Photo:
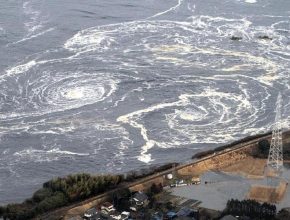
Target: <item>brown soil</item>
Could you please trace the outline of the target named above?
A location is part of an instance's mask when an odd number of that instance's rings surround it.
[[[275,203],[276,203],[280,202],[283,198],[286,191],[288,185],[289,184],[284,181],[281,181],[278,187],[274,188],[275,187],[264,186],[260,185],[252,186],[248,194],[247,198],[262,202]]]
[[[230,165],[221,169],[221,171],[238,174],[244,176],[248,178],[263,178],[265,165],[266,165],[266,159],[260,159],[249,156],[244,159]]]

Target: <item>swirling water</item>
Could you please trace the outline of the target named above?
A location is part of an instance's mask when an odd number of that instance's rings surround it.
[[[273,123],[276,97],[280,90],[283,96],[283,116],[285,128],[289,123],[290,105],[289,101],[290,75],[290,2],[286,0],[277,1],[269,0],[179,0],[119,1],[89,0],[85,1],[1,0],[0,6],[0,203],[20,201],[27,197],[45,181],[53,177],[78,172],[105,173],[110,172],[114,173],[143,168],[151,164],[158,164],[175,161],[184,162],[197,152],[250,135],[268,131]],[[232,36],[242,38],[236,41],[230,40]]]

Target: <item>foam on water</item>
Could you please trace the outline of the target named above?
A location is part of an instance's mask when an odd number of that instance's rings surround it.
[[[267,51],[272,48],[281,48],[278,42],[270,42],[266,45],[264,41],[255,40],[257,29],[250,26],[251,22],[244,19],[230,19],[219,17],[218,18],[201,16],[200,18],[193,18],[193,21],[198,20],[207,20],[206,30],[201,33],[195,29],[195,22],[192,27],[190,23],[182,22],[156,21],[154,22],[133,22],[99,27],[95,29],[102,33],[110,33],[110,36],[114,38],[114,49],[124,43],[121,39],[130,37],[135,33],[133,41],[137,37],[140,42],[144,43],[144,49],[154,54],[155,61],[169,62],[178,65],[187,65],[211,68],[225,73],[229,72],[240,71],[244,73],[244,71],[263,70],[265,75],[261,75],[256,79],[248,78],[255,81],[257,88],[261,87],[264,94],[268,94],[268,87],[277,80],[277,74],[288,64],[275,61],[264,55],[264,47],[267,46]],[[243,36],[247,42],[252,41],[258,42],[259,47],[256,48],[262,51],[261,55],[252,54],[253,51],[237,51],[216,47],[216,42],[202,42],[202,40],[208,40],[204,35],[210,38],[221,36],[223,38],[233,32],[224,27],[224,22],[231,22],[235,25],[231,25],[226,28],[237,30],[243,28]],[[162,109],[164,105],[172,107],[179,104],[172,103],[170,104],[161,104],[141,111],[137,111],[124,116],[119,117],[118,121],[125,123],[129,123],[132,127],[139,129],[145,143],[142,148],[139,160],[147,162],[151,160],[151,155],[146,153],[153,147],[158,145],[156,141],[149,138],[147,128],[139,122],[142,115],[160,108]],[[177,129],[183,134],[188,134],[189,141],[188,144],[198,142],[202,143],[219,142],[223,143],[234,139],[233,135],[228,135],[217,132],[214,137],[205,139],[205,137],[197,138],[190,132],[186,132],[181,126]],[[246,98],[240,95],[235,98],[240,104],[236,103],[231,105],[239,105],[238,110],[246,112],[253,112],[253,121],[249,120],[245,125],[238,124],[235,128],[237,133],[240,132],[240,128],[248,126],[256,120],[255,114],[258,114],[258,108],[252,108],[250,102],[253,101],[250,97]],[[218,100],[221,100],[228,96],[224,93],[210,93],[214,98],[209,100],[213,105],[214,109],[217,111],[220,105],[222,114],[218,122],[228,124],[229,108],[222,103],[214,103]],[[156,36],[161,35],[158,39],[162,39],[168,44],[160,45],[161,42],[152,42],[145,35],[142,39],[138,33],[139,29]],[[82,32],[84,38],[93,38],[93,35],[99,33],[91,31],[89,32]],[[194,117],[187,113],[182,114],[181,119],[187,118],[194,121]],[[178,123],[171,120],[176,118],[176,116],[170,114],[171,121],[167,122],[172,125]],[[192,62],[191,58],[193,55],[202,60]],[[174,44],[166,42],[169,36],[173,39]],[[187,142],[175,142],[171,145],[177,145],[186,144]],[[153,63],[155,62],[149,54],[145,57]],[[247,78],[243,78],[237,82],[239,87],[243,80],[249,81]],[[207,44],[202,48],[195,46],[197,44]],[[231,64],[239,57],[239,64]],[[207,123],[204,127],[208,128],[213,125]],[[126,53],[135,49],[130,50],[126,45]],[[249,95],[244,88],[243,91],[244,95]],[[207,121],[212,113],[207,113]],[[214,78],[209,79],[214,82],[218,79]],[[164,28],[166,28],[166,34],[162,33]],[[174,30],[170,36],[170,28]],[[235,96],[231,96],[229,100],[233,100]],[[195,35],[188,35],[188,33],[195,33]],[[82,38],[79,32],[77,37]],[[259,83],[263,83],[268,86],[260,85]],[[258,28],[259,33],[263,28]],[[221,26],[215,26],[221,22]],[[167,147],[172,144],[166,143]],[[184,30],[180,33],[178,29]],[[283,40],[283,35],[279,37]],[[209,55],[211,59],[206,59]],[[203,102],[208,104],[208,100]],[[205,93],[201,94],[208,97]],[[166,144],[158,144],[164,146]],[[204,60],[207,60],[205,65]],[[189,129],[183,125],[184,128]],[[242,25],[236,25],[237,23]],[[236,83],[234,79],[232,81]],[[221,96],[222,94],[227,96]]]
[[[144,163],[161,163],[174,160],[180,161],[176,153],[187,159],[198,149],[202,149],[233,141],[239,138],[269,130],[275,117],[271,113],[275,108],[273,104],[279,89],[283,93],[285,105],[283,111],[285,127],[290,120],[289,96],[290,78],[289,16],[284,15],[242,14],[252,11],[256,5],[245,4],[245,0],[241,1],[227,1],[209,8],[205,1],[176,0],[171,2],[167,9],[162,10],[145,20],[113,19],[116,23],[96,26],[82,30],[76,23],[67,33],[78,29],[73,36],[58,36],[56,30],[50,35],[56,35],[53,42],[60,38],[61,43],[41,53],[25,55],[0,75],[0,127],[1,143],[6,146],[1,151],[0,164],[20,175],[18,169],[32,163],[62,165],[62,160],[80,164],[80,168],[72,169],[73,172],[89,168],[113,172],[131,169]],[[45,23],[37,0],[31,0],[23,5],[26,12],[25,21],[28,33],[16,43],[18,47],[6,47],[8,51],[25,45],[29,46],[39,42],[36,38],[59,28],[65,32],[70,20],[53,28]],[[241,8],[238,14],[233,14],[232,7]],[[20,147],[12,141],[19,139],[23,140]],[[7,150],[6,143],[17,147]],[[96,19],[85,25],[96,25]],[[240,37],[235,41],[232,37]]]
[[[145,47],[143,50],[149,49],[154,54],[156,59],[162,61],[168,61],[175,64],[184,65],[204,65],[204,62],[199,62],[200,59],[204,60],[210,55],[214,56],[208,60],[215,70],[217,65],[221,65],[221,70],[231,71],[236,69],[237,65],[231,67],[227,66],[238,57],[243,59],[244,64],[238,64],[238,68],[246,70],[253,66],[266,70],[268,74],[277,73],[280,69],[281,63],[277,64],[266,56],[259,56],[251,54],[253,52],[227,50],[226,48],[218,48],[216,45],[218,38],[230,37],[231,29],[242,32],[247,42],[255,40],[258,45],[255,46],[257,50],[264,50],[266,46],[268,52],[271,48],[282,49],[278,41],[269,42],[265,45],[264,41],[257,38],[256,28],[251,28],[251,22],[244,19],[231,19],[200,16],[201,17],[192,17],[193,21],[202,19],[207,22],[206,29],[201,32],[196,30],[194,22],[149,21],[131,22],[122,24],[108,25],[82,31],[77,34],[65,44],[65,48],[86,52],[94,50],[112,49],[117,48],[122,49],[121,44],[129,44],[124,41],[134,37],[133,41],[137,43],[137,47],[142,42]],[[150,43],[150,39],[144,34],[143,39],[137,32],[145,29],[149,33],[162,38],[166,44],[160,45],[161,42]],[[224,22],[233,22],[229,26],[225,30]],[[197,61],[194,56],[194,54],[201,55]],[[216,40],[212,42],[207,40],[214,37]],[[204,47],[198,47],[192,45],[204,45]],[[128,54],[129,48],[123,51]],[[284,36],[279,36],[282,41]],[[147,59],[151,58],[147,54]],[[228,65],[224,68],[222,65]],[[275,37],[279,34],[276,32]],[[217,23],[221,23],[219,27]],[[142,50],[141,46],[138,50]],[[237,25],[238,22],[242,25]]]
[[[25,15],[27,15],[28,19],[28,21],[24,23],[26,28],[28,29],[29,34],[34,33],[38,30],[42,28],[43,26],[42,22],[40,20],[41,12],[34,7],[33,5],[36,3],[39,3],[36,1],[32,1],[31,0],[23,2],[23,10]]]
[[[4,28],[0,26],[0,36],[4,35],[5,33],[5,29]]]
[[[170,103],[163,103],[144,109],[136,111],[118,118],[118,121],[129,124],[139,130],[145,142],[142,149],[139,160],[145,162],[150,162],[152,159],[149,150],[155,146],[163,147],[167,148],[180,146],[195,143],[223,143],[233,141],[235,136],[242,132],[240,129],[242,126],[245,130],[241,133],[247,133],[252,132],[251,128],[261,116],[264,100],[253,105],[254,99],[248,92],[251,88],[250,84],[254,84],[256,89],[263,93],[267,94],[268,88],[260,84],[252,78],[248,78],[237,76],[216,76],[212,78],[187,78],[187,83],[193,83],[193,85],[200,87],[197,94],[184,94],[180,95],[178,101]],[[146,129],[144,118],[148,115],[157,112],[161,114],[168,111],[173,112],[164,114],[159,120],[168,125],[167,132],[161,129],[153,134]],[[224,89],[219,86],[219,80],[228,82],[234,84],[239,90],[232,93],[219,91]],[[236,82],[236,78],[249,84],[248,86]],[[215,81],[213,88],[208,87],[208,81]],[[266,102],[267,96],[264,98]]]
[[[19,87],[19,94],[27,96],[25,105],[22,104],[21,98],[16,95],[13,97],[14,101],[14,110],[8,114],[4,114],[0,115],[0,118],[10,119],[11,118],[27,116],[34,116],[73,109],[79,108],[88,105],[103,101],[113,93],[116,89],[117,81],[106,74],[98,73],[68,72],[60,72],[62,73],[44,71],[39,78],[31,79],[26,84]],[[20,74],[31,69],[36,64],[35,60],[28,63],[8,70],[4,78],[10,77],[16,74]],[[1,94],[8,98],[9,90],[7,91],[3,91]]]
[[[64,45],[64,49],[65,48],[69,50],[77,52],[80,51],[87,51],[85,52],[91,51],[104,49],[110,46],[110,45],[114,40],[114,39],[105,33],[100,32],[97,30],[93,29],[90,29],[79,32],[73,38],[69,39]]]
[[[61,150],[58,148],[53,148],[49,150],[39,150],[31,148],[27,149],[25,149],[21,151],[17,152],[16,152],[12,155],[15,157],[14,159],[22,163],[31,162],[31,161],[40,162],[49,162],[53,161],[58,160],[64,157],[84,156],[89,156],[89,154],[87,153],[79,153],[68,151]]]
[[[82,88],[75,88],[70,90],[69,90],[63,93],[63,96],[68,99],[80,99],[84,97],[85,95],[84,93],[84,89]]]
[[[54,28],[49,28],[45,30],[35,34],[33,34],[23,38],[23,39],[20,40],[6,45],[8,47],[12,45],[14,45],[28,41],[38,37],[46,34],[47,33],[52,31],[56,29]]]
[[[269,89],[278,79],[286,76],[277,74],[288,66],[288,62],[272,58],[271,51],[278,50],[288,53],[281,43],[286,38],[275,30],[275,25],[271,26],[271,36],[276,39],[266,42],[257,37],[266,32],[264,27],[252,27],[252,22],[245,18],[239,19],[205,16],[192,16],[188,22],[164,21],[137,21],[100,26],[80,31],[65,42],[64,49],[75,53],[69,62],[88,57],[100,61],[117,69],[121,67],[132,73],[139,72],[142,67],[134,54],[142,51],[142,60],[154,66],[161,66],[171,69],[171,65],[178,66],[187,72],[189,68],[205,68],[209,71],[216,71],[218,75],[209,77],[178,79],[181,87],[189,82],[196,87],[200,87],[198,95],[195,91],[180,91],[177,101],[165,103],[161,102],[143,109],[119,116],[116,121],[121,124],[128,124],[139,131],[144,143],[140,151],[139,160],[147,163],[153,160],[149,151],[155,147],[169,148],[194,143],[224,143],[234,140],[243,127],[243,133],[252,133],[253,127],[261,115],[261,110],[269,97]],[[47,71],[37,82],[30,81],[27,91],[31,90],[30,100],[36,100],[34,109],[43,114],[51,112],[68,110],[103,101],[115,91],[118,80],[114,77],[110,79],[111,72],[107,74],[77,73],[65,73],[57,74]],[[162,120],[171,130],[167,137],[174,136],[171,140],[159,140],[151,137],[147,127],[142,120],[148,113],[164,111],[169,108],[171,113],[164,114]],[[6,77],[31,71],[48,63],[53,65],[54,61],[31,61],[8,70]],[[218,44],[237,32],[240,33],[244,44],[252,46],[248,48],[228,45],[221,47]],[[262,92],[260,105],[252,104],[255,99],[248,93],[254,88],[245,85],[251,85]],[[115,108],[122,102],[127,102],[131,95],[126,94],[114,103]],[[235,92],[223,91],[222,84],[235,85]],[[164,83],[163,87],[172,86],[171,82]],[[226,131],[224,126],[231,127],[230,132]],[[162,76],[162,72],[153,73],[158,76]],[[266,129],[257,127],[256,131]],[[140,101],[146,101],[144,95]],[[258,75],[252,76],[253,70]],[[131,91],[142,92],[142,89]],[[31,116],[37,112],[31,111]],[[211,129],[210,135],[206,130]],[[120,60],[119,54],[124,57]]]
[[[178,3],[174,6],[164,11],[158,13],[152,16],[151,16],[148,18],[146,19],[150,19],[158,17],[166,14],[173,11],[177,10],[182,4],[184,0],[178,0]]]
[[[250,3],[253,4],[258,2],[255,0],[245,0],[246,3]]]
[[[27,63],[18,65],[10,68],[6,71],[6,75],[2,75],[1,78],[8,77],[10,77],[14,75],[23,73],[27,71],[34,66],[37,65],[36,61],[34,60],[32,60],[28,62]]]
[[[55,30],[55,27],[47,27],[48,20],[50,15],[46,13],[48,12],[43,12],[43,7],[44,1],[40,0],[26,0],[21,3],[22,11],[23,12],[16,12],[18,13],[17,17],[21,15],[20,23],[21,21],[25,31],[25,33],[22,33],[22,37],[17,39],[13,42],[6,44],[6,47],[14,46],[18,44],[28,42],[26,41],[31,41],[52,31]],[[0,31],[0,35],[1,37],[1,33]]]

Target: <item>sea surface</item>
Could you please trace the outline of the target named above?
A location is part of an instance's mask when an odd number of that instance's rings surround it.
[[[174,161],[187,162],[193,154],[248,136],[269,131],[274,121],[276,96],[281,92],[283,100],[282,114],[284,126],[289,127],[290,115],[290,0],[282,0],[113,0],[0,0],[0,204],[19,202],[28,197],[46,181],[54,177],[80,172],[99,173],[119,173]],[[240,40],[231,40],[235,36]]]

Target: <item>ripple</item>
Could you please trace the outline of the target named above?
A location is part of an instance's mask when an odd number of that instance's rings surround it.
[[[68,151],[61,150],[58,148],[53,148],[50,150],[39,150],[31,148],[27,149],[25,149],[19,152],[15,152],[13,155],[16,161],[21,161],[22,163],[34,161],[35,162],[49,162],[58,160],[62,158],[68,157],[79,156],[89,156],[89,154],[87,153],[79,153]]]
[[[145,143],[141,148],[141,155],[137,158],[141,161],[148,163],[153,160],[150,151],[153,147],[170,148],[200,143],[202,144],[206,143],[210,144],[227,143],[245,135],[259,133],[259,132],[270,128],[265,108],[268,104],[270,95],[270,87],[260,84],[258,80],[240,75],[230,76],[221,76],[217,75],[213,77],[188,77],[184,80],[177,81],[173,84],[164,84],[163,88],[160,92],[176,87],[180,88],[182,85],[188,87],[189,85],[195,89],[179,95],[178,100],[173,102],[161,103],[118,117],[118,121],[128,124],[140,131]],[[158,115],[158,124],[156,124],[154,114]],[[251,94],[255,91],[255,95]]]
[[[125,136],[130,147],[140,145],[138,160],[148,163],[154,159],[151,153],[155,147],[164,148],[180,147],[193,144],[216,144],[225,143],[270,128],[271,122],[268,111],[272,109],[271,98],[278,88],[282,89],[289,85],[289,77],[286,73],[289,66],[289,49],[285,44],[288,40],[286,32],[277,29],[287,29],[284,17],[269,26],[254,25],[250,18],[234,18],[193,15],[185,21],[149,20],[127,22],[94,27],[80,31],[65,42],[62,49],[57,52],[72,55],[56,60],[35,59],[8,69],[2,77],[2,82],[6,87],[0,97],[3,101],[2,109],[9,109],[9,113],[1,114],[2,118],[11,118],[27,116],[44,116],[49,113],[62,112],[68,114],[70,109],[82,114],[86,106],[93,105],[97,113],[102,112],[102,117],[109,118],[120,127],[128,124],[131,128],[126,127],[127,132]],[[231,36],[241,36],[241,41],[231,41]],[[130,139],[132,128],[139,133]],[[269,40],[258,38],[264,34],[270,36]],[[16,85],[17,90],[10,90],[7,85]],[[184,2],[179,0],[177,7]],[[125,149],[124,145],[118,148]]]
[[[245,0],[246,4],[247,3],[253,4],[258,2],[255,0]]]
[[[45,87],[39,84],[37,88],[33,88],[35,92],[39,88],[38,93],[34,94],[35,97],[40,97],[43,105],[50,104],[50,106],[61,106],[61,109],[68,109],[78,108],[82,106],[99,102],[103,100],[113,92],[115,86],[114,82],[109,79],[104,79],[104,76],[91,74],[87,75],[82,74],[82,76],[66,77],[61,77],[58,79],[53,81]]]
[[[245,18],[241,19],[237,19],[222,17],[200,16],[192,16],[187,22],[167,21],[138,21],[107,25],[90,28],[79,32],[65,43],[64,47],[69,50],[76,52],[79,56],[90,56],[101,59],[104,57],[111,57],[116,62],[125,68],[132,67],[140,67],[148,65],[157,66],[170,66],[170,65],[194,68],[204,68],[219,71],[223,74],[229,72],[239,71],[244,73],[256,71],[263,71],[263,74],[259,73],[260,81],[264,83],[269,84],[276,80],[275,76],[289,66],[289,63],[280,59],[290,54],[285,44],[287,40],[287,34],[280,33],[276,27],[278,24],[273,23],[271,27],[261,26],[254,26],[253,23]],[[232,36],[241,36],[242,42],[235,42],[229,39]],[[258,37],[263,36],[269,36],[273,40],[266,41]],[[111,60],[102,59],[106,63],[112,63]],[[272,51],[280,50],[280,53],[273,54]],[[281,20],[279,24],[287,21]]]
[[[14,42],[6,45],[2,66],[7,69],[0,74],[0,143],[1,147],[0,172],[6,177],[0,183],[3,190],[22,187],[30,189],[55,175],[80,172],[125,172],[132,169],[147,166],[143,163],[158,164],[189,159],[195,152],[211,149],[219,145],[252,135],[270,130],[275,116],[274,112],[277,95],[280,90],[284,99],[282,112],[285,128],[290,124],[290,74],[290,42],[289,16],[281,5],[272,1],[252,3],[247,0],[241,0],[212,2],[184,0],[172,0],[166,5],[153,1],[154,10],[163,9],[153,13],[150,9],[142,15],[134,12],[128,18],[125,7],[121,6],[121,10],[114,18],[100,21],[76,16],[70,4],[64,3],[62,10],[56,10],[53,4],[46,5],[45,1],[33,0],[26,0],[20,3],[23,8],[23,19],[19,22],[12,19],[18,28],[7,31],[9,27],[0,28],[0,35],[7,44],[7,37],[11,37]],[[81,27],[113,21],[139,18],[151,15],[148,19],[139,20],[92,27],[71,33]],[[136,9],[152,8],[148,2],[144,5],[141,0]],[[63,10],[69,19],[60,21]],[[88,11],[85,6],[79,10]],[[113,5],[102,4],[105,8]],[[9,198],[14,194],[6,193]],[[11,182],[17,184],[11,188]],[[15,8],[9,6],[13,12]]]
[[[285,44],[287,36],[276,28],[287,21],[281,21],[270,26],[257,26],[247,19],[205,16],[191,16],[186,22],[161,20],[157,21],[138,21],[94,27],[81,31],[65,43],[65,48],[77,53],[77,57],[84,57],[88,56],[98,59],[102,57],[113,57],[114,62],[120,67],[129,70],[128,74],[144,72],[147,76],[158,77],[171,77],[175,83],[168,81],[160,84],[168,90],[157,88],[158,93],[166,93],[169,89],[177,101],[162,100],[149,106],[118,117],[117,122],[128,124],[139,131],[144,141],[138,160],[148,163],[153,160],[150,151],[155,147],[167,148],[202,143],[214,144],[221,143],[227,143],[245,135],[254,134],[269,128],[271,123],[267,117],[266,111],[271,96],[273,85],[277,83],[287,85],[287,75],[283,73],[289,66],[289,62],[285,58],[289,52]],[[209,72],[203,75],[195,72],[198,77],[193,77],[192,71],[196,69]],[[156,125],[154,120],[148,116],[158,114],[159,125]],[[231,41],[230,36],[240,36],[242,40],[238,42]],[[123,103],[132,96],[127,94],[120,99]],[[271,37],[268,41],[258,38],[264,35]],[[182,88],[189,84],[195,89]],[[186,78],[176,77],[177,72]],[[151,68],[143,71],[144,66]],[[113,62],[104,60],[104,64]],[[183,2],[179,1],[176,8]],[[142,96],[143,101],[147,99]],[[158,71],[154,71],[157,67]]]
[[[108,75],[100,73],[68,72],[55,73],[51,72],[41,72],[44,73],[40,78],[30,79],[24,84],[18,85],[19,89],[17,93],[12,96],[9,89],[1,92],[3,103],[2,108],[10,108],[10,112],[7,114],[1,114],[1,118],[7,119],[11,118],[29,116],[37,116],[62,111],[71,110],[104,101],[107,98],[117,89],[117,81]],[[37,71],[41,70],[40,66],[35,68]],[[7,102],[12,99],[13,101]]]

